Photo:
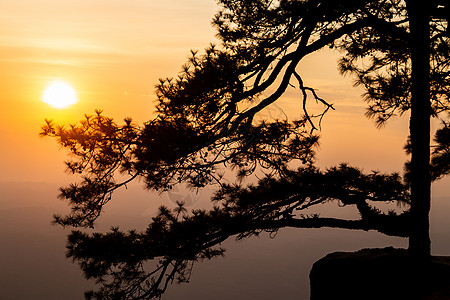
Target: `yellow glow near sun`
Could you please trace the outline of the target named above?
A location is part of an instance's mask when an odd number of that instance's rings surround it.
[[[54,81],[49,83],[46,88],[42,96],[42,101],[50,105],[51,106],[59,109],[66,108],[74,104],[78,101],[76,93],[74,89],[67,83],[63,81],[57,80],[59,81]]]

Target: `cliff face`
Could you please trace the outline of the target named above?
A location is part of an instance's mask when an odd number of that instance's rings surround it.
[[[424,266],[419,266],[410,259],[407,250],[390,248],[380,249],[365,249],[354,252],[337,252],[329,254],[315,263],[310,271],[311,300],[334,299],[343,299],[347,300],[354,299],[362,300],[375,299],[450,299],[450,257],[432,257],[431,262]]]

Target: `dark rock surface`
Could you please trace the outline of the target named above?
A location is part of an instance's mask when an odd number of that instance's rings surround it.
[[[421,265],[415,262],[410,258],[406,249],[397,249],[391,247],[380,249],[365,249],[354,252],[337,252],[329,254],[315,263],[310,271],[311,300],[334,299],[358,299],[362,300],[375,299],[450,299],[450,257],[443,257],[433,256],[428,264]]]

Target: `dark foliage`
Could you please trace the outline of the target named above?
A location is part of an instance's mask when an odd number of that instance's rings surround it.
[[[68,216],[55,216],[55,223],[65,226],[92,227],[115,190],[136,179],[141,179],[147,188],[162,191],[169,190],[178,183],[186,182],[193,188],[201,188],[211,184],[219,184],[219,190],[215,195],[216,207],[210,211],[202,210],[186,211],[182,202],[174,211],[162,207],[145,232],[124,232],[114,229],[109,233],[89,235],[75,230],[69,238],[68,256],[79,262],[87,277],[97,279],[103,286],[99,291],[87,293],[87,297],[109,299],[146,298],[159,297],[173,280],[188,282],[193,262],[224,254],[220,243],[233,235],[239,239],[265,231],[274,232],[283,227],[333,227],[380,231],[386,234],[408,237],[410,226],[408,212],[384,214],[372,206],[373,202],[396,202],[409,204],[408,180],[404,181],[398,174],[363,173],[358,169],[344,165],[323,171],[314,167],[314,152],[319,143],[316,133],[324,116],[333,106],[319,96],[315,90],[307,85],[296,67],[304,57],[326,47],[337,49],[343,55],[338,65],[342,73],[354,76],[356,85],[365,87],[364,99],[368,104],[367,114],[379,127],[394,116],[403,114],[411,109],[411,34],[405,0],[340,1],[284,0],[221,1],[222,8],[213,21],[221,46],[208,46],[203,56],[194,51],[177,78],[161,79],[156,88],[156,118],[140,126],[127,119],[121,126],[99,112],[70,127],[57,126],[48,120],[41,135],[55,137],[61,146],[69,150],[74,159],[66,163],[69,172],[82,174],[81,182],[61,189],[60,198],[69,201],[72,211]],[[430,95],[433,116],[443,120],[449,106],[449,39],[446,20],[436,14],[430,19],[431,56]],[[299,119],[294,121],[285,119],[261,120],[260,115],[283,95],[289,87],[299,92]],[[338,201],[343,205],[355,205],[361,216],[361,220],[343,220],[307,214],[307,208],[328,201]],[[435,180],[448,174],[449,127],[445,124],[437,133],[432,163]],[[257,184],[249,186],[224,184],[222,167],[235,170],[239,181],[260,170],[266,174]],[[315,102],[323,111],[314,115],[309,108]],[[429,1],[440,14],[441,3]],[[292,165],[303,165],[294,171]]]
[[[444,125],[441,129],[437,130],[434,140],[436,144],[432,149],[431,168],[431,173],[434,180],[441,178],[446,175],[450,174],[450,129],[449,125],[444,123]]]
[[[408,236],[408,212],[398,215],[394,212],[384,214],[369,203],[395,201],[407,204],[409,199],[408,187],[403,184],[398,174],[363,174],[360,170],[344,165],[324,171],[312,167],[308,167],[289,172],[282,178],[266,177],[253,186],[225,185],[214,196],[215,207],[211,210],[193,210],[190,214],[186,213],[182,203],[172,210],[162,205],[145,232],[138,233],[134,231],[124,233],[114,227],[110,233],[89,235],[75,230],[69,237],[67,256],[78,262],[87,278],[94,278],[103,285],[102,289],[87,294],[100,299],[143,299],[161,296],[170,282],[188,282],[194,262],[222,255],[225,250],[219,244],[232,236],[241,239],[264,232],[274,233],[278,230],[285,227],[311,228],[332,227],[367,230],[377,230],[386,234],[404,237]],[[316,214],[307,214],[308,208],[328,201],[339,201],[341,205],[354,205],[359,212],[361,218],[357,220],[346,220],[321,217]]]

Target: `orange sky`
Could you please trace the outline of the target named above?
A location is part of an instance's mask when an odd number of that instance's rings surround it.
[[[104,109],[106,115],[119,119],[130,116],[140,122],[150,119],[153,111],[153,90],[158,78],[176,75],[189,53],[189,49],[203,49],[215,36],[209,22],[217,8],[215,2],[210,0],[132,1],[87,1],[28,0],[24,1],[0,1],[0,85],[2,94],[0,102],[0,181],[52,181],[61,179],[65,155],[52,140],[38,138],[38,132],[46,117],[62,123],[75,122],[83,117],[83,113],[93,113],[96,108]],[[40,98],[47,83],[55,78],[69,82],[78,93],[79,102],[71,107],[63,110],[53,108],[41,102]]]
[[[131,116],[139,123],[152,118],[155,85],[160,77],[176,76],[192,49],[204,49],[215,38],[211,20],[218,8],[215,0],[65,0],[0,0],[0,218],[3,222],[0,237],[3,274],[1,291],[8,297],[27,299],[16,295],[24,292],[29,298],[58,299],[42,296],[44,292],[79,300],[86,284],[78,267],[64,257],[65,231],[49,225],[53,212],[62,213],[68,209],[66,203],[56,200],[57,187],[77,180],[64,172],[65,153],[52,139],[38,137],[45,118],[61,123],[74,123],[98,108],[118,120]],[[193,292],[223,291],[224,298],[231,293],[265,295],[281,292],[276,287],[281,286],[283,291],[308,294],[308,271],[313,262],[330,251],[352,251],[364,247],[406,246],[406,240],[382,237],[378,234],[345,230],[305,230],[294,236],[293,231],[282,231],[274,244],[269,238],[249,239],[244,245],[227,242],[227,257],[196,265],[190,288]],[[341,77],[337,72],[335,52],[324,51],[303,61],[299,69],[306,84],[317,89],[320,96],[335,105],[336,111],[330,112],[324,121],[318,165],[322,167],[344,162],[370,170],[401,171],[406,157],[402,149],[407,136],[408,122],[406,117],[393,120],[382,130],[375,129],[374,123],[363,116],[365,106],[360,97],[362,91],[353,87],[351,79]],[[96,230],[106,231],[112,224],[143,230],[159,204],[176,205],[164,194],[158,199],[156,193],[147,193],[132,185],[128,190],[118,191],[102,216]],[[66,109],[56,109],[42,102],[40,98],[48,82],[57,79],[67,81],[77,91],[79,102]],[[448,255],[448,197],[439,202],[432,200],[436,218],[432,220],[433,252],[437,255]],[[294,117],[301,113],[299,95],[292,88],[266,114],[276,118],[285,114]],[[434,196],[449,196],[450,177],[440,183],[434,191]],[[186,296],[187,285],[174,285],[168,289],[174,299]],[[195,207],[208,205],[211,190],[206,190]],[[330,210],[340,217],[349,211],[337,207]]]
[[[191,49],[202,49],[214,40],[214,32],[209,22],[218,8],[214,0],[181,0],[159,1],[137,0],[130,1],[108,0],[87,1],[27,0],[26,1],[0,1],[0,84],[2,95],[0,103],[0,181],[35,181],[66,182],[72,179],[63,174],[64,151],[59,151],[55,142],[49,139],[40,139],[37,134],[46,117],[62,123],[77,122],[86,113],[93,113],[96,108],[103,109],[106,115],[119,119],[129,116],[140,122],[150,119],[153,111],[154,87],[159,77],[176,76]],[[336,68],[336,54],[327,50],[306,60],[300,67],[306,84],[318,89],[322,97],[335,104],[337,111],[329,114],[323,125],[323,136],[319,158],[319,165],[326,166],[344,161],[363,167],[367,170],[376,169],[400,172],[406,157],[402,149],[407,133],[407,119],[394,120],[383,130],[377,130],[371,121],[364,117],[364,104],[359,97],[362,91],[352,87],[351,79],[339,77]],[[79,102],[67,109],[57,110],[40,101],[40,97],[47,83],[55,79],[61,79],[70,83],[78,92]],[[290,90],[277,105],[293,115],[301,110],[295,90]]]

